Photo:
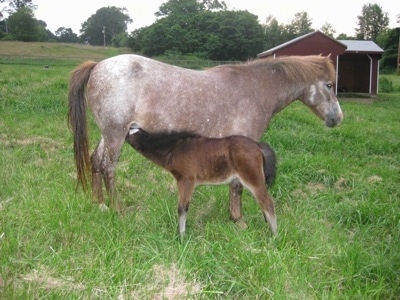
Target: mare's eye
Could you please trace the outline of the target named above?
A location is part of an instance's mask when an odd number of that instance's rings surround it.
[[[332,88],[333,85],[330,83],[329,82],[326,86],[328,87],[326,88],[330,88],[328,89]]]

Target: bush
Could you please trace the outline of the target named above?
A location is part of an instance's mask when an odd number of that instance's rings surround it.
[[[388,79],[389,78],[384,77],[380,77],[379,82],[379,91],[385,93],[389,93],[393,92],[394,88],[393,87],[393,82]]]

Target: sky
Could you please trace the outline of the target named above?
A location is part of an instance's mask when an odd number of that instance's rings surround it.
[[[265,23],[267,16],[271,15],[277,19],[278,23],[286,25],[292,21],[296,13],[303,12],[307,12],[312,22],[312,28],[316,29],[320,29],[326,22],[331,24],[337,35],[343,32],[349,36],[354,36],[358,20],[357,16],[361,15],[363,5],[369,3],[373,4],[376,3],[382,8],[383,12],[388,12],[389,22],[389,28],[400,27],[400,23],[396,23],[396,15],[400,14],[400,6],[397,1],[389,0],[370,1],[366,0],[345,0],[329,1],[301,0],[294,1],[290,0],[224,0],[230,10],[246,10],[258,16],[259,22],[261,24]],[[139,28],[151,25],[156,19],[153,13],[157,12],[161,4],[169,0],[97,0],[93,1],[77,0],[59,1],[61,0],[35,0],[32,2],[39,7],[35,12],[35,17],[46,22],[47,28],[54,33],[60,27],[71,28],[73,32],[79,35],[79,31],[83,22],[84,22],[99,9],[103,7],[114,6],[120,8],[126,8],[130,17],[133,21],[128,27],[128,33]]]

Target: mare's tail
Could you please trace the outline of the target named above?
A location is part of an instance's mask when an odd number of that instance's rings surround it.
[[[86,191],[87,183],[87,174],[90,170],[89,146],[87,129],[86,108],[86,102],[85,95],[86,87],[91,73],[97,62],[89,61],[76,68],[71,74],[69,85],[69,93],[68,97],[69,105],[68,119],[69,127],[72,132],[74,139],[74,155],[77,172],[78,185],[80,183]]]
[[[274,182],[276,175],[276,158],[274,150],[267,144],[265,143],[258,143],[259,146],[262,152],[264,160],[263,161],[263,166],[265,178],[265,182],[269,188],[270,187],[271,187]]]

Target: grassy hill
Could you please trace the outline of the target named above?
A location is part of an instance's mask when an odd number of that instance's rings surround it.
[[[0,42],[0,63],[20,62],[22,60],[25,62],[29,61],[32,62],[43,62],[43,60],[54,60],[71,61],[74,63],[78,60],[85,60],[89,59],[98,61],[118,54],[133,53],[129,48],[120,48],[97,46],[93,46],[81,44],[55,43],[27,42],[7,41],[5,42]]]

